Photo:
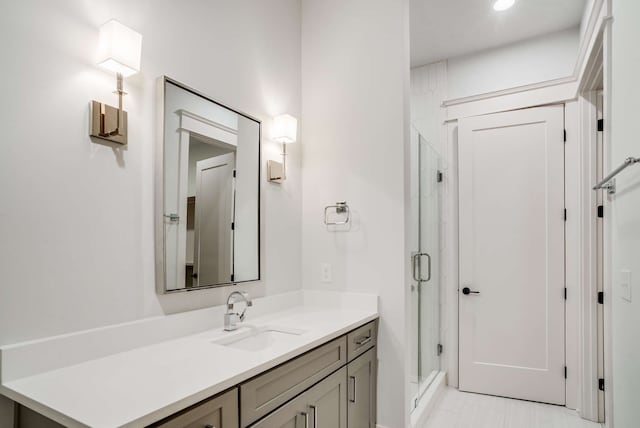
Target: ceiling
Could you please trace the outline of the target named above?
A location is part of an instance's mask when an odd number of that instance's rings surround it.
[[[579,26],[587,0],[516,0],[515,5],[506,11],[498,12],[493,10],[494,0],[411,0],[411,67],[423,65],[445,59],[507,44],[569,28]]]

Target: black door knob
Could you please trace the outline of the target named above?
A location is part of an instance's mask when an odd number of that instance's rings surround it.
[[[462,290],[462,291],[464,295],[475,294],[480,294],[480,292],[478,291],[473,291],[468,287],[464,287]]]

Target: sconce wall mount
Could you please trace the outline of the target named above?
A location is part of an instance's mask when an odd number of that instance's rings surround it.
[[[128,133],[127,120],[127,112],[123,110],[123,96],[127,94],[122,90],[122,75],[118,73],[117,78],[118,83],[116,92],[118,96],[118,108],[93,100],[91,103],[91,125],[90,136],[97,138],[124,145],[128,144],[127,137]]]
[[[280,162],[273,160],[267,160],[267,166],[268,182],[281,183],[285,180],[285,171],[284,167],[285,163],[284,162]],[[283,156],[287,155],[283,152]],[[285,150],[283,147],[283,151]]]

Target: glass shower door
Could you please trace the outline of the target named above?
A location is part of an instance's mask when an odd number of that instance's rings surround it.
[[[420,399],[440,370],[440,297],[441,227],[441,184],[442,176],[439,170],[440,160],[439,153],[419,134],[412,139],[412,210],[414,231],[412,261],[412,281],[411,290],[413,334],[414,338],[412,367],[412,408],[417,407]]]

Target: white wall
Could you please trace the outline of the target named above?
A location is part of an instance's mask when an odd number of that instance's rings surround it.
[[[6,4],[0,17],[3,60],[0,88],[3,98],[3,150],[0,163],[0,345],[176,311],[219,304],[230,290],[222,289],[159,296],[155,293],[153,216],[154,146],[159,143],[155,130],[156,78],[164,73],[220,101],[264,120],[263,135],[269,135],[270,117],[283,111],[299,117],[301,113],[300,64],[300,6],[297,0],[250,1],[196,0],[180,1],[158,0],[97,2],[33,0]],[[289,180],[280,187],[263,182],[262,221],[262,270],[263,282],[241,287],[256,295],[273,294],[301,287],[301,202],[300,149],[292,146],[289,159]],[[91,99],[114,103],[115,78],[94,65],[98,26],[113,17],[143,34],[142,73],[125,80],[125,107],[129,113],[129,146],[123,147],[91,142],[88,136],[88,104]],[[280,147],[265,141],[262,159],[276,158]]]
[[[404,0],[387,0],[375,2],[364,0],[302,0],[302,87],[303,109],[302,119],[303,155],[303,283],[305,288],[374,292],[380,294],[379,379],[378,423],[383,426],[397,428],[405,426],[405,312],[405,271],[408,266],[404,245],[405,198],[404,177],[405,150],[408,146],[409,56],[408,49],[408,2]],[[353,219],[350,230],[341,232],[328,232],[323,223],[323,207],[345,199],[352,209]],[[333,269],[333,283],[321,283],[320,263],[330,263]]]
[[[613,422],[616,428],[636,428],[640,419],[640,409],[638,405],[638,394],[640,387],[640,293],[640,165],[635,165],[620,174],[616,180],[618,190],[612,201],[611,216],[611,245],[612,267],[610,274],[613,281],[612,311],[613,319]],[[636,44],[640,38],[640,3],[635,0],[614,0],[613,4],[611,84],[611,128],[610,167],[618,166],[627,156],[640,156],[639,133],[640,129],[638,120],[640,92],[638,81],[640,74],[640,52]],[[632,301],[623,300],[622,293],[623,270],[631,271]]]
[[[444,101],[448,99],[448,81],[447,60],[411,69],[411,123],[430,144],[442,155],[444,151],[444,144],[446,140],[446,128],[444,124],[446,117],[446,111],[441,106]]]
[[[596,0],[585,0],[585,6],[579,29],[580,33],[580,40],[582,41],[585,37],[588,24],[591,14],[593,8]]]
[[[577,57],[580,39],[579,27],[571,29],[468,55],[448,59],[448,97],[452,99],[470,96],[569,76],[573,73]]]

